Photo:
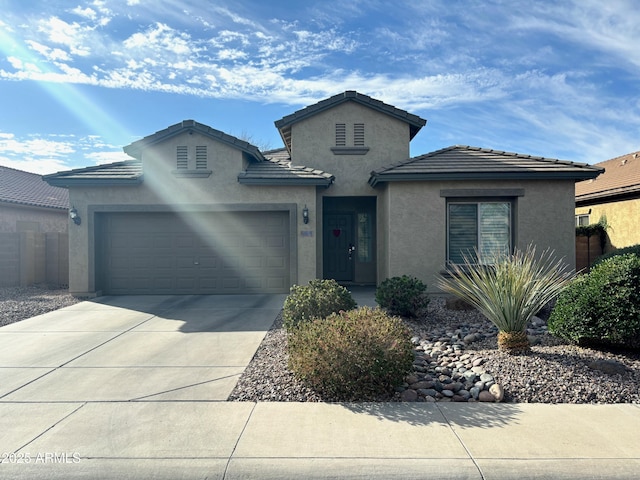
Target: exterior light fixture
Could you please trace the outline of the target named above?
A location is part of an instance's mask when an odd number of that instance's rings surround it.
[[[76,208],[74,207],[72,207],[69,211],[69,215],[70,217],[76,225],[80,225],[81,223],[81,219]]]
[[[309,222],[309,211],[306,205],[302,211],[302,215],[304,224],[308,224]]]

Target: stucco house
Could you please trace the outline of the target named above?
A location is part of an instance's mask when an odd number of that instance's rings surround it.
[[[637,151],[593,165],[604,169],[604,173],[596,178],[583,181],[576,183],[575,191],[576,197],[575,212],[577,225],[587,225],[599,222],[602,218],[607,220],[607,241],[605,245],[605,252],[633,245],[640,244],[640,151]]]
[[[68,226],[68,214],[69,202],[67,189],[50,185],[43,180],[41,175],[2,166],[0,166],[0,232],[11,233],[30,231],[66,233]]]
[[[346,284],[377,284],[388,277],[405,274],[419,277],[436,293],[435,280],[447,262],[459,262],[461,252],[478,247],[484,256],[497,249],[511,249],[533,243],[542,248],[552,247],[572,268],[575,264],[574,225],[574,182],[597,177],[601,170],[590,165],[466,146],[453,146],[410,159],[409,143],[425,125],[427,120],[354,91],[347,91],[300,110],[275,122],[285,148],[265,152],[246,142],[192,120],[183,121],[123,147],[132,160],[49,175],[45,180],[52,185],[69,188],[70,200],[83,221],[70,227],[70,291],[79,295],[112,294],[169,294],[287,292],[292,284],[304,284],[315,278],[333,278]]]

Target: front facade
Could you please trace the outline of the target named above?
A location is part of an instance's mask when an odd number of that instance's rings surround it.
[[[409,142],[426,123],[425,119],[350,90],[275,121],[286,148],[263,153],[248,143],[188,119],[123,148],[133,160],[46,176],[48,183],[69,188],[70,201],[83,221],[70,229],[70,291],[78,295],[119,294],[198,294],[271,292],[286,293],[292,284],[304,284],[315,278],[333,278],[344,284],[377,284],[388,277],[405,274],[419,277],[435,292],[435,280],[448,262],[460,261],[460,253],[478,248],[482,255],[535,243],[540,248],[551,248],[574,267],[574,181],[596,177],[601,170],[582,164],[462,146],[452,147],[409,159]]]
[[[607,225],[607,241],[605,247],[605,253],[640,243],[640,180],[640,152],[633,152],[594,165],[604,169],[604,173],[597,178],[576,183],[576,204],[575,212],[577,225],[587,225],[605,221]]]

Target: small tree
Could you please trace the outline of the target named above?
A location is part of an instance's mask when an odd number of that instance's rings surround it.
[[[464,261],[462,265],[451,264],[448,269],[449,276],[440,278],[439,285],[442,289],[462,299],[476,308],[488,318],[498,329],[498,349],[511,353],[530,350],[530,346],[526,333],[526,327],[531,318],[567,286],[575,274],[567,270],[567,265],[560,261],[555,261],[548,249],[536,260],[536,248],[530,245],[525,252],[517,250],[512,255],[498,254],[494,256],[489,264],[477,265],[474,260],[479,256],[463,256]]]

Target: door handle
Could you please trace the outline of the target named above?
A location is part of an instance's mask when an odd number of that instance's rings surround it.
[[[351,243],[349,243],[348,250],[348,257],[350,261],[352,259],[352,255],[353,253],[356,249],[355,245],[354,245]]]

